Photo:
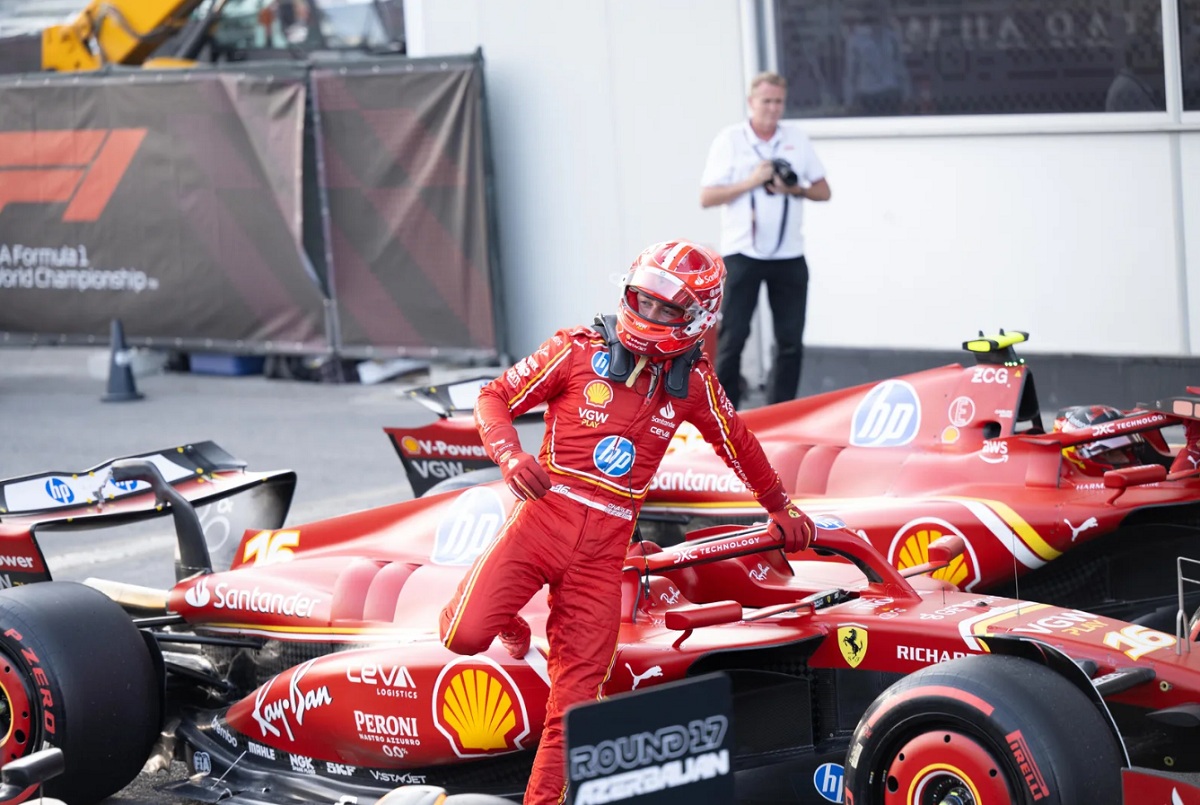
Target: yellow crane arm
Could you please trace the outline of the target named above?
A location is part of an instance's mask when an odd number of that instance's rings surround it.
[[[138,65],[147,60],[160,45],[178,31],[202,0],[91,0],[85,9],[70,23],[45,28],[42,38],[42,69],[68,72],[94,70],[108,64]]]

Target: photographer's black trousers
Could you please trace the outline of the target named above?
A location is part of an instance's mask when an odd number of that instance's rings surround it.
[[[763,260],[736,254],[723,257],[728,271],[718,335],[717,376],[734,407],[739,407],[742,389],[741,376],[741,356],[750,331],[752,316],[757,304],[760,285],[765,281],[774,325],[774,360],[768,377],[766,402],[770,404],[794,399],[797,395],[801,371],[809,271],[804,257]]]

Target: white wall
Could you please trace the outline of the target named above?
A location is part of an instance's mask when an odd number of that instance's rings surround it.
[[[511,348],[516,358],[531,351],[557,327],[590,322],[596,313],[614,311],[619,291],[612,277],[621,275],[641,249],[656,241],[682,236],[712,243],[718,237],[715,214],[699,209],[699,179],[710,139],[717,129],[740,116],[743,78],[739,7],[728,0],[627,0],[567,2],[560,0],[409,0],[405,9],[410,56],[466,53],[482,45],[496,176],[500,250]]]
[[[817,345],[951,350],[977,329],[1013,328],[1032,332],[1028,351],[1180,356],[1200,351],[1200,330],[1187,313],[1200,299],[1200,192],[1186,180],[1200,172],[1200,122],[1168,123],[1165,115],[1099,115],[880,121],[809,121],[835,197],[829,204],[810,204],[805,213],[812,277],[806,343]],[[610,280],[652,241],[681,236],[716,244],[719,212],[698,208],[698,180],[712,135],[743,115],[747,62],[739,3],[718,0],[408,0],[406,24],[413,56],[483,51],[496,170],[500,249],[512,352],[525,355],[556,327],[589,321],[594,313],[614,308],[617,290]]]
[[[836,194],[829,205],[810,205],[806,222],[813,278],[807,342],[838,346],[952,349],[977,330],[1005,328],[1031,331],[1028,351],[1178,355],[1186,340],[1175,312],[1176,272],[1170,189],[1171,171],[1167,134],[1104,134],[960,136],[820,140],[817,144]]]

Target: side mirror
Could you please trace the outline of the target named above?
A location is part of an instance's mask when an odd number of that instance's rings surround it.
[[[955,534],[947,534],[930,543],[927,549],[928,560],[924,563],[903,569],[900,574],[906,578],[931,572],[946,566],[955,558],[961,555],[965,549],[965,543],[962,537]]]
[[[1105,487],[1115,489],[1124,489],[1130,486],[1134,486],[1160,482],[1166,480],[1167,468],[1157,464],[1152,464],[1111,470],[1104,473],[1103,479]]]

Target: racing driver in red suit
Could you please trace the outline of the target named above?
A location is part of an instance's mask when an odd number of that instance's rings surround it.
[[[482,389],[475,408],[476,422],[489,456],[497,463],[510,490],[520,499],[496,540],[478,558],[439,618],[443,644],[459,654],[485,651],[497,635],[513,657],[524,657],[530,646],[530,627],[517,613],[544,585],[549,585],[548,668],[551,683],[545,724],[524,799],[525,803],[558,803],[566,794],[562,720],[566,707],[599,696],[614,662],[620,618],[622,568],[640,506],[674,432],[683,421],[690,421],[769,512],[769,530],[789,553],[809,546],[814,523],[790,501],[759,443],[735,413],[698,343],[718,317],[726,271],[722,259],[709,249],[682,240],[654,244],[639,255],[624,278],[617,316],[598,318],[595,326],[560,330],[533,353]],[[539,403],[547,403],[545,436],[537,459],[522,451],[512,420]]]

